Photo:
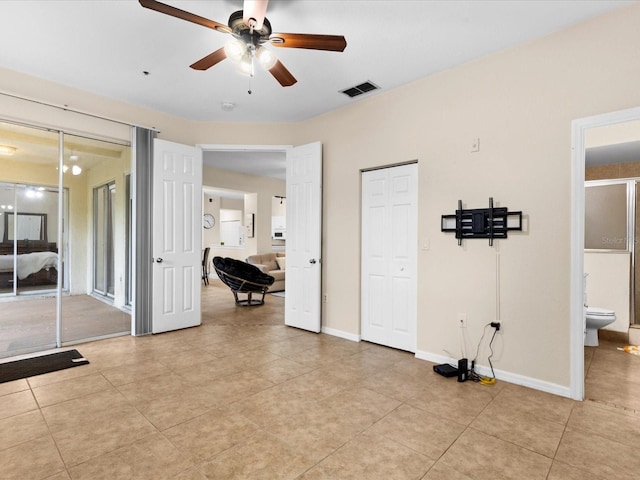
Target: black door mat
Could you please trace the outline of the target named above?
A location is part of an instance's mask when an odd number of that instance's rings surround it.
[[[57,371],[87,364],[89,363],[76,349],[20,360],[0,364],[0,383],[3,383],[20,379]]]

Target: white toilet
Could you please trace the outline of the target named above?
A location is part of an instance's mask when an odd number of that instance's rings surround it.
[[[595,307],[585,307],[585,323],[586,327],[585,329],[584,346],[599,346],[598,337],[598,329],[602,328],[614,322],[616,319],[614,311]]]

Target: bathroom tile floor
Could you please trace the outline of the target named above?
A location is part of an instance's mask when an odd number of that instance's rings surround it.
[[[440,479],[640,479],[640,358],[616,350],[615,343],[603,342],[600,348],[585,348],[586,401],[578,402],[499,381],[492,387],[435,376],[431,364],[406,353],[363,342],[357,343],[322,334],[313,334],[282,326],[284,299],[267,295],[265,306],[252,309],[235,308],[230,292],[213,283],[203,289],[203,326],[150,337],[119,337],[76,346],[91,364],[0,385],[0,479],[200,479]]]

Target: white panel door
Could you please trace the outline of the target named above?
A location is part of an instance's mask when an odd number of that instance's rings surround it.
[[[198,148],[156,139],[154,143],[153,194],[153,286],[152,333],[159,333],[199,325],[201,321],[201,291],[202,211],[202,151]]]
[[[366,172],[362,173],[362,242],[361,275],[361,331],[363,340],[413,352],[416,348],[417,282],[417,163]]]
[[[322,207],[322,144],[317,142],[290,149],[287,153],[287,172],[286,179],[287,201],[286,222],[287,230],[286,253],[287,261],[285,309],[285,324],[291,326],[319,333],[321,326],[321,243]]]

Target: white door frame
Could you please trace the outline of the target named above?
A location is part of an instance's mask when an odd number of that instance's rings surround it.
[[[636,120],[640,120],[640,108],[630,109],[577,119],[572,122],[572,136],[571,233],[570,282],[570,316],[571,320],[570,337],[570,390],[571,398],[578,400],[584,400],[584,317],[583,313],[584,293],[584,245],[585,203],[584,192],[585,170],[585,132],[589,129]]]

